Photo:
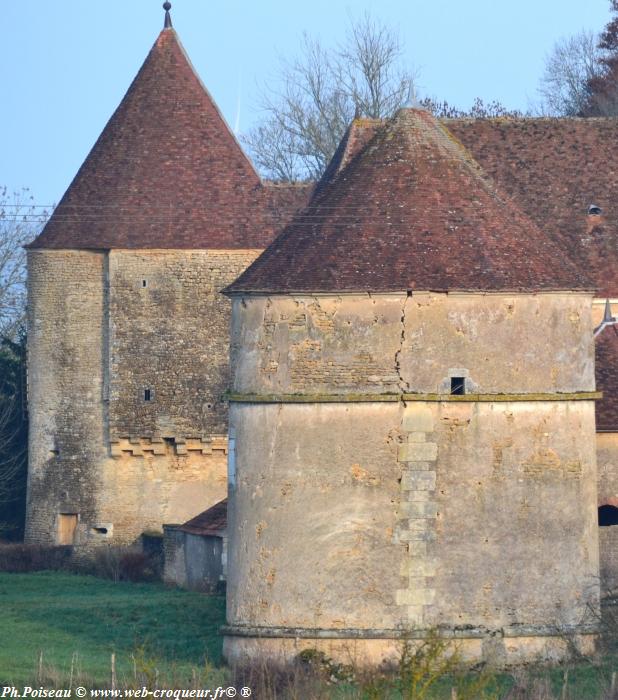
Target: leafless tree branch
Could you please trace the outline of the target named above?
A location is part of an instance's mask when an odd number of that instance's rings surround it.
[[[598,47],[598,37],[595,33],[583,30],[576,35],[558,40],[546,58],[545,69],[539,85],[539,92],[541,96],[541,111],[549,116],[580,116],[585,115],[590,95],[588,84],[602,73],[601,51]]]
[[[24,245],[32,240],[40,230],[47,217],[47,212],[39,210],[34,204],[33,198],[27,189],[11,194],[6,186],[0,186],[0,338],[13,337],[24,320],[26,296],[25,281],[26,274]]]
[[[366,14],[361,20],[351,23],[345,43],[332,50],[327,49],[316,39],[305,34],[302,39],[299,57],[291,62],[282,61],[279,72],[279,89],[264,88],[260,102],[265,115],[264,121],[243,138],[260,170],[269,178],[286,181],[317,179],[322,174],[354,116],[377,118],[389,116],[402,104],[411,79],[401,68],[402,48],[399,39],[395,33]]]

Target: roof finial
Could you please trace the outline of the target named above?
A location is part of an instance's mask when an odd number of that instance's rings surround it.
[[[170,2],[166,0],[163,4],[163,9],[165,10],[164,29],[172,28],[172,23],[170,14],[171,4]]]
[[[408,82],[408,92],[406,102],[404,103],[403,108],[410,109],[416,109],[420,108],[420,104],[417,99],[414,81],[411,77]]]
[[[611,323],[617,321],[612,315],[611,308],[611,304],[609,298],[607,298],[605,304],[603,323]]]
[[[605,303],[604,316],[602,321],[600,325],[595,328],[593,333],[594,337],[598,336],[602,332],[605,327],[610,326],[614,326],[618,323],[618,319],[612,316],[611,308],[611,304],[609,298],[607,298]]]

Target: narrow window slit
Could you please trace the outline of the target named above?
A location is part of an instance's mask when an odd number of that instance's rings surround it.
[[[465,395],[465,377],[451,377],[451,381],[450,392],[453,395]]]

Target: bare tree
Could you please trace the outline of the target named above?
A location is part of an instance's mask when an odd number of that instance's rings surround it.
[[[24,245],[32,240],[40,230],[47,217],[47,211],[36,205],[27,188],[11,195],[7,187],[0,187],[0,514],[0,536],[19,538],[23,530],[25,503],[27,464],[27,426],[25,406],[25,336],[24,321],[26,297],[25,281],[26,275]]]
[[[402,47],[397,34],[366,14],[362,19],[351,24],[345,43],[332,50],[326,49],[318,40],[307,35],[303,35],[299,59],[281,62],[278,89],[265,88],[260,98],[266,119],[243,138],[259,168],[266,176],[279,180],[295,180],[316,179],[322,174],[352,119],[356,116],[379,118],[390,116],[404,100],[412,77],[401,68]]]
[[[47,217],[47,212],[35,204],[29,190],[25,188],[18,192],[11,194],[6,186],[0,186],[0,337],[14,337],[24,320],[26,295],[25,284],[25,253],[23,246],[34,238],[40,230]]]
[[[420,102],[421,106],[434,114],[437,118],[444,119],[494,119],[498,118],[509,119],[516,119],[530,116],[529,112],[523,112],[519,110],[513,110],[509,109],[496,99],[486,103],[482,98],[476,97],[469,109],[462,109],[455,106],[446,101],[441,101],[431,98],[423,98]]]
[[[598,77],[602,72],[601,51],[598,47],[598,36],[592,32],[584,30],[573,36],[564,38],[556,42],[551,52],[547,55],[544,72],[540,81],[539,92],[542,98],[541,112],[550,116],[585,116],[589,99],[589,83]]]

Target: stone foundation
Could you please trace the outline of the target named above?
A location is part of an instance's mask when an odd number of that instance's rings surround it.
[[[260,662],[283,664],[289,663],[304,650],[317,650],[336,662],[361,667],[372,667],[396,665],[406,644],[414,649],[424,643],[428,635],[420,633],[403,634],[395,630],[325,630],[224,627],[223,655],[230,665]],[[594,653],[597,640],[596,631],[591,627],[570,629],[561,635],[552,630],[542,628],[521,630],[475,630],[463,632],[442,632],[449,641],[448,653],[456,653],[464,664],[484,662],[498,668],[533,663],[557,663],[568,659],[576,652],[586,656]]]

